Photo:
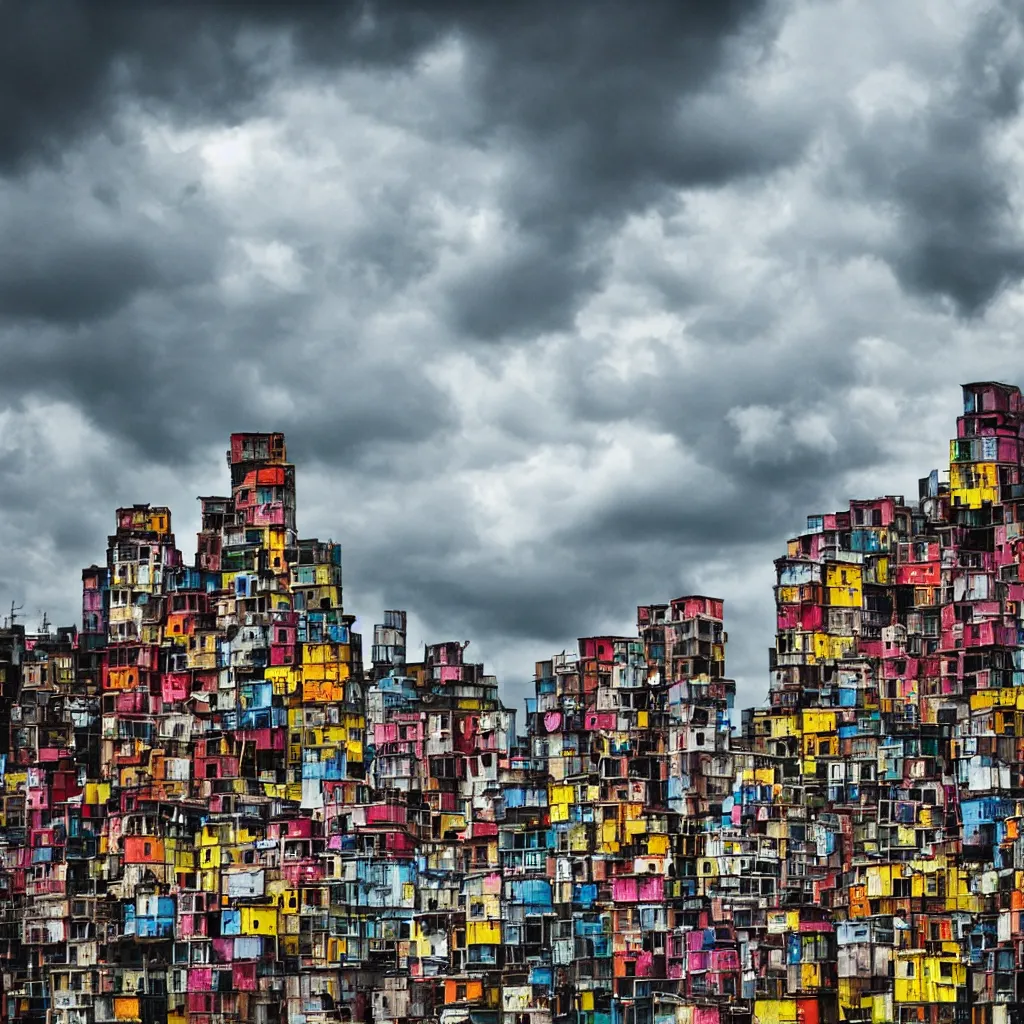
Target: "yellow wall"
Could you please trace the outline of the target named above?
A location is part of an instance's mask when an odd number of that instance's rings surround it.
[[[242,907],[241,912],[241,934],[247,936],[261,935],[266,936],[273,936],[277,934],[277,915],[272,907]]]
[[[957,987],[966,984],[966,967],[956,958],[926,957],[920,954],[901,954],[897,953],[894,995],[896,1003],[947,1003],[956,1001]],[[941,974],[944,963],[950,974],[946,978]]]
[[[972,508],[978,508],[986,501],[996,502],[999,500],[998,467],[996,463],[970,463],[966,464],[951,464],[950,469],[950,495],[953,502]]]
[[[798,1009],[796,1000],[777,1000],[759,999],[754,1002],[754,1017],[762,1024],[797,1024],[798,1018]]]

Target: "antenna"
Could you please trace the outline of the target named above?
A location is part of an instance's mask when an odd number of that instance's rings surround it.
[[[14,601],[12,599],[11,606],[10,615],[7,621],[10,628],[14,627],[17,617],[17,612],[24,608],[23,604],[16,606]]]

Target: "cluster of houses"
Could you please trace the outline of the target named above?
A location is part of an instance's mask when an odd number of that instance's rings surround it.
[[[167,507],[120,508],[105,563],[83,571],[82,627],[30,632],[11,618],[0,635],[0,1017],[39,1024],[348,1024],[832,1024],[837,1021],[1008,1024],[1024,1017],[1024,399],[1014,386],[966,385],[947,481],[933,471],[913,503],[891,495],[811,518],[777,563],[777,633],[766,705],[734,715],[736,684],[726,677],[723,602],[695,595],[638,608],[635,634],[581,638],[576,651],[538,662],[524,719],[500,702],[497,680],[458,642],[434,644],[410,661],[404,611],[385,611],[367,651],[342,603],[341,548],[295,532],[295,475],[280,434],[233,434],[229,453],[231,496],[204,497],[196,558],[188,565],[176,545]]]

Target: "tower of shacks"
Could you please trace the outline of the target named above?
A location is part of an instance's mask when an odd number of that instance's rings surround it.
[[[31,633],[12,617],[0,634],[0,1013],[7,1022],[189,1024],[830,1024],[837,1021],[1003,1024],[1024,1019],[1024,407],[1018,388],[983,382],[966,386],[948,471],[923,478],[916,501],[890,495],[810,518],[776,563],[777,633],[765,706],[733,715],[735,683],[726,677],[723,602],[693,595],[639,607],[635,635],[583,637],[576,652],[538,661],[524,719],[501,703],[497,681],[456,642],[437,643],[409,659],[405,611],[384,611],[367,651],[343,607],[341,546],[297,534],[294,472],[281,434],[233,434],[230,443],[231,496],[204,496],[195,561],[178,551],[167,507],[120,508],[105,563],[83,570],[82,626]]]

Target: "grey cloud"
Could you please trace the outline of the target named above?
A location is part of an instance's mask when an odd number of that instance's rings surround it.
[[[108,146],[94,145],[85,162],[86,173],[106,179],[93,184],[74,176],[42,171],[25,184],[0,180],[0,220],[3,224],[3,244],[0,248],[0,326],[17,327],[19,321],[41,321],[71,329],[105,322],[147,292],[158,292],[166,296],[213,278],[221,256],[223,241],[216,215],[205,204],[194,202],[186,195],[189,170],[187,160],[163,169],[163,177],[157,181],[138,152],[113,154]]]
[[[424,575],[413,570],[402,554],[393,551],[345,555],[349,592],[376,593],[384,605],[415,608],[429,640],[472,638],[477,656],[512,648],[517,656],[504,680],[506,700],[515,703],[530,690],[525,682],[534,661],[575,646],[576,638],[607,633],[629,635],[635,632],[635,611],[638,604],[666,601],[685,593],[704,592],[697,575],[711,553],[677,516],[674,533],[666,520],[665,529],[645,537],[627,532],[631,527],[650,528],[643,516],[631,523],[626,513],[617,533],[599,537],[583,522],[575,535],[561,534],[536,549],[520,552],[514,562],[496,561],[485,549],[475,549],[471,536],[462,538],[462,558],[452,563],[440,556]],[[744,698],[760,702],[767,671],[764,650],[772,639],[771,590],[759,604],[758,615],[748,610],[748,602],[727,602],[727,626],[733,639],[729,655],[730,673],[745,681]],[[774,546],[762,544],[744,547],[713,547],[735,567],[770,563]]]
[[[6,356],[0,398],[11,403],[32,396],[65,401],[82,410],[92,422],[144,459],[175,465],[201,458],[212,437],[221,443],[232,429],[287,429],[307,456],[339,461],[357,459],[368,444],[413,443],[452,426],[449,399],[384,342],[367,339],[369,313],[410,281],[399,260],[376,254],[388,272],[368,274],[358,257],[364,239],[339,239],[330,250],[322,238],[291,238],[310,284],[285,291],[243,265],[250,295],[226,298],[224,281],[239,259],[224,212],[195,185],[197,171],[190,156],[155,155],[136,150],[125,164],[100,140],[69,164],[68,173],[38,172],[27,185],[0,184],[0,215],[7,226],[0,254],[0,351]],[[339,292],[343,316],[325,316],[323,297]],[[90,180],[104,182],[100,200]]]
[[[299,472],[300,529],[343,541],[347,602],[368,631],[376,603],[413,610],[431,639],[473,639],[474,649],[541,658],[592,632],[632,630],[634,605],[707,589],[726,596],[731,666],[758,699],[771,632],[771,561],[809,513],[841,505],[850,475],[907,472],[906,491],[931,465],[901,466],[909,413],[874,419],[854,399],[864,389],[898,402],[956,389],[958,331],[985,356],[1015,322],[994,298],[1018,281],[1018,234],[1007,218],[1017,167],[1001,136],[1018,122],[1014,56],[953,24],[958,56],[918,121],[887,114],[859,126],[823,69],[820,110],[796,100],[771,56],[789,21],[830,4],[408,4],[65,7],[66,21],[49,25],[26,5],[0,4],[0,114],[12,127],[0,145],[0,333],[4,511],[0,521],[0,601],[9,593],[74,615],[78,564],[101,560],[114,504],[148,500],[172,503],[180,547],[190,553],[195,492],[226,486],[222,452],[232,429],[284,429]],[[283,122],[280,151],[261,153],[236,184],[211,183],[196,153],[167,154],[141,144],[137,127],[246,125]],[[497,479],[531,525],[515,545],[495,540],[489,502],[473,503]],[[936,356],[919,375],[852,361],[859,340],[877,335],[902,352]],[[336,175],[337,208],[326,191],[308,208],[289,203],[307,179],[273,176],[275,161],[312,168],[309,187]],[[421,59],[447,41],[459,44],[458,68],[420,94]],[[812,146],[834,119],[844,165],[823,181]],[[358,131],[381,129],[380,172],[348,178],[349,166],[375,144]],[[294,278],[285,281],[258,261],[271,243],[287,250]],[[840,228],[845,205],[887,220],[883,244],[854,216]],[[601,466],[603,447],[616,441],[644,467]],[[36,406],[57,401],[78,412],[54,431]],[[77,460],[57,460],[55,450],[86,433],[94,446]],[[474,248],[468,223],[480,214],[501,228]],[[963,322],[921,296],[945,295],[976,319]],[[308,153],[333,132],[343,139],[324,166]],[[669,435],[690,460],[648,460]],[[871,43],[871,7],[849,15]],[[443,139],[443,155],[404,142]],[[530,462],[544,463],[534,495]],[[360,115],[338,126],[343,107]]]
[[[394,570],[380,557],[363,571],[359,564],[366,555],[358,556],[354,576],[366,575],[386,598],[412,608],[437,636],[460,632],[492,642],[496,638],[526,640],[551,645],[594,633],[600,620],[630,618],[632,594],[642,593],[645,573],[655,556],[638,560],[631,552],[617,549],[606,553],[597,564],[577,549],[568,547],[557,557],[548,550],[522,550],[512,562],[495,560],[488,551],[475,547],[472,535],[461,538],[463,549],[459,560],[432,562],[428,574],[419,573],[403,558],[394,559]]]
[[[124,103],[160,104],[170,118],[229,120],[251,113],[271,78],[371,63],[402,68],[427,45],[447,36],[464,40],[481,144],[516,145],[521,158],[500,200],[515,233],[504,256],[481,259],[449,285],[444,306],[455,336],[491,339],[550,331],[571,323],[580,301],[601,279],[600,237],[623,213],[681,183],[723,181],[778,161],[751,138],[735,153],[683,101],[713,87],[715,77],[727,64],[727,43],[762,11],[741,4],[652,4],[627,16],[619,5],[493,8],[454,3],[423,8],[366,4],[189,8],[161,5],[130,12],[67,4],[67,19],[42,20],[24,5],[4,6],[8,41],[21,38],[18,60],[4,66],[28,92],[41,72],[26,56],[34,51],[53,80],[39,86],[30,126],[14,118],[5,165],[20,172],[99,127],[117,128]],[[31,388],[49,364],[47,388],[78,403],[149,457],[173,459],[195,449],[188,436],[196,415],[203,414],[210,430],[239,418],[244,390],[284,379],[303,397],[301,415],[278,414],[279,424],[311,435],[310,451],[344,457],[361,436],[393,441],[423,438],[451,424],[444,396],[419,376],[399,403],[387,399],[410,371],[370,356],[356,339],[340,338],[322,366],[304,358],[304,342],[289,341],[289,358],[275,367],[275,344],[309,329],[304,307],[309,293],[263,297],[244,313],[220,308],[212,284],[222,271],[231,230],[183,172],[176,191],[161,198],[167,215],[157,228],[134,212],[156,182],[123,178],[100,181],[83,194],[106,208],[108,224],[82,223],[38,196],[27,214],[35,233],[8,251],[0,276],[0,310],[10,324],[6,346],[19,345],[18,318],[76,325],[74,341],[52,331],[32,345],[7,387]],[[341,248],[295,240],[314,284],[333,278],[358,302],[392,289],[412,287],[434,267],[430,218],[421,216],[410,191],[390,190],[375,199],[377,229],[349,236]],[[103,160],[142,161],[138,148],[114,144]],[[122,399],[135,386],[153,400],[135,408]],[[90,43],[70,55],[69,33]],[[91,163],[105,147],[92,142]],[[180,390],[182,375],[195,385]],[[337,388],[334,403],[323,387]]]
[[[140,10],[67,3],[64,17],[44,17],[28,5],[15,3],[0,9],[0,33],[10,52],[0,54],[0,95],[9,97],[6,120],[13,126],[0,150],[0,169],[23,171],[39,158],[55,157],[79,135],[106,127],[116,136],[119,110],[127,100],[156,105],[175,118],[232,122],[257,109],[275,74],[285,76],[369,65],[406,69],[425,48],[445,38],[459,38],[468,48],[467,102],[478,111],[467,130],[483,146],[499,145],[518,155],[499,201],[515,232],[513,252],[454,282],[447,297],[454,329],[483,340],[525,336],[568,327],[582,298],[600,281],[600,268],[587,250],[596,223],[608,231],[627,213],[656,201],[667,190],[689,185],[720,185],[740,175],[760,173],[793,160],[801,148],[804,128],[755,110],[742,96],[731,96],[718,78],[734,63],[750,64],[773,30],[764,3],[705,2],[682,4],[658,0],[631,9],[615,3],[482,5],[472,3],[243,5],[192,7],[156,3]],[[756,23],[760,32],[737,45],[744,29]]]
[[[158,1],[144,5],[96,4],[65,0],[43,7],[21,0],[0,6],[0,121],[7,127],[0,140],[0,169],[22,174],[38,160],[59,162],[67,149],[89,133],[104,132],[119,140],[118,107],[127,99],[154,106],[170,118],[188,122],[210,120],[236,122],[250,114],[286,61],[281,44],[291,42],[302,57],[322,64],[393,65],[409,61],[445,24],[412,12],[361,2],[338,4],[312,1],[296,4],[233,3],[189,5]]]
[[[171,309],[154,299],[115,324],[102,324],[77,334],[77,345],[71,348],[61,334],[9,342],[9,351],[21,350],[0,383],[0,396],[36,392],[69,401],[84,412],[94,424],[130,447],[137,457],[170,465],[191,462],[211,440],[225,440],[233,429],[285,429],[297,452],[330,464],[355,459],[365,445],[418,441],[452,425],[448,399],[427,382],[415,378],[414,368],[382,363],[355,345],[338,344],[326,362],[318,353],[306,353],[295,337],[302,329],[291,323],[277,335],[274,329],[282,310],[271,308],[233,324],[235,334],[228,347],[204,318],[215,316],[202,301],[189,304],[196,321],[178,322]],[[282,378],[291,378],[293,402],[285,409],[262,396]],[[402,401],[395,394],[408,390]]]
[[[512,252],[491,261],[485,258],[448,290],[449,315],[458,333],[486,340],[502,339],[511,334],[534,336],[570,324],[579,304],[580,295],[594,287],[601,278],[601,267],[595,259],[587,259],[573,243],[552,244],[551,240],[535,237],[516,242]]]
[[[135,239],[127,238],[120,240],[68,240],[47,252],[33,253],[22,249],[8,253],[0,267],[0,317],[38,319],[69,323],[101,319],[117,311],[142,289],[159,282],[159,275],[150,253]]]
[[[1019,5],[1002,4],[981,14],[946,81],[936,83],[922,116],[910,118],[889,115],[869,124],[861,137],[855,137],[849,150],[849,167],[840,172],[840,178],[855,176],[868,199],[894,207],[896,226],[895,239],[883,254],[901,283],[910,293],[948,299],[962,316],[975,316],[1008,284],[1024,275],[1024,235],[1011,202],[1010,187],[1014,174],[992,143],[992,133],[1019,113],[1024,64],[1021,47],[1022,17]]]
[[[483,297],[464,306],[458,326],[485,341],[569,328],[580,302],[604,276],[596,258],[601,239],[628,214],[657,203],[677,188],[719,186],[747,175],[767,173],[798,158],[805,139],[805,126],[768,111],[754,111],[750,103],[722,80],[728,70],[740,76],[755,56],[736,42],[745,27],[756,24],[764,47],[774,25],[761,4],[651,4],[626,9],[614,4],[560,7],[554,18],[525,18],[510,31],[495,31],[496,21],[472,25],[479,52],[472,68],[484,99],[482,114],[516,154],[502,198],[503,208],[519,229],[518,251],[502,269],[512,270],[496,291],[492,266],[469,274],[453,295],[457,308],[467,295]]]
[[[105,489],[99,481],[109,479],[109,473],[100,468],[101,457],[83,460],[81,477],[72,470],[64,453],[54,449],[43,425],[48,417],[61,421],[53,410],[42,416],[35,410],[21,408],[17,417],[7,414],[0,437],[0,486],[4,495],[3,515],[0,519],[0,614],[7,614],[11,601],[25,605],[24,617],[34,628],[38,609],[44,608],[64,622],[75,621],[78,615],[77,583],[79,566],[102,558],[102,548],[96,552],[94,544],[103,544],[104,525],[112,521],[111,511],[103,505],[116,492]]]
[[[624,490],[558,538],[560,542],[594,550],[607,550],[611,545],[632,549],[655,546],[661,551],[682,546],[690,546],[697,537],[708,550],[718,545],[738,547],[760,542],[773,535],[776,525],[766,515],[754,523],[744,506],[744,496],[724,479],[712,494],[684,479],[667,485],[659,481],[653,486],[642,484]]]

